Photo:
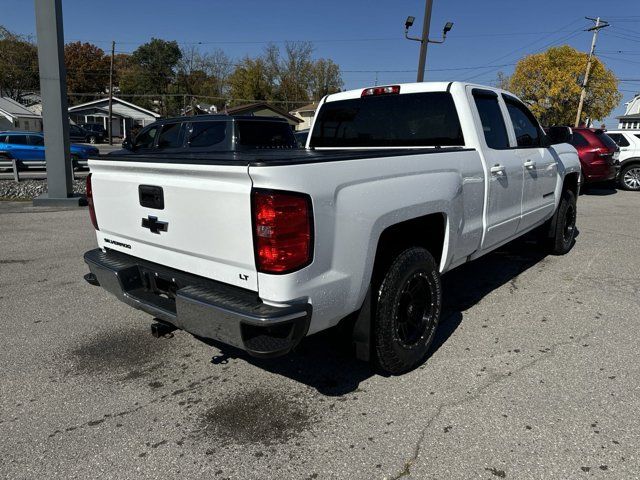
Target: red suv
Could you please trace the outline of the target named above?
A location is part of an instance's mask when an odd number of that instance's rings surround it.
[[[585,183],[599,182],[613,180],[616,176],[619,165],[619,148],[615,142],[601,129],[580,128],[572,128],[573,136],[571,144],[577,149],[582,169],[583,179]]]

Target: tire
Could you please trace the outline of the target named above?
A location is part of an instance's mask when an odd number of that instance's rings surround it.
[[[88,142],[91,144],[95,144],[97,143],[97,139],[96,136],[92,136],[94,135],[90,136],[89,135]]]
[[[623,168],[619,175],[619,181],[618,179],[619,186],[623,189],[633,191],[640,191],[640,164],[633,164],[627,166]]]
[[[440,318],[442,307],[442,289],[440,277],[436,263],[433,257],[426,249],[414,247],[401,252],[393,261],[386,271],[377,292],[373,328],[374,349],[379,367],[386,372],[395,375],[403,373],[419,365],[426,356]]]
[[[560,202],[556,211],[550,222],[547,239],[550,253],[554,255],[563,255],[569,252],[573,246],[575,242],[577,207],[576,199],[574,193],[569,190],[563,190]]]

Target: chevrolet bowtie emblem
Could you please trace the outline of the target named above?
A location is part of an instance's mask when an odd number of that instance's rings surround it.
[[[168,222],[158,221],[157,217],[149,215],[148,218],[143,218],[141,226],[144,228],[148,228],[152,233],[158,234],[161,232],[166,232],[168,228]]]

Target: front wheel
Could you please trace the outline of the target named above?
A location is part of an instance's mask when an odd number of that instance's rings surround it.
[[[640,164],[634,164],[626,167],[620,172],[619,179],[619,184],[624,190],[639,191],[640,189]]]
[[[434,258],[425,248],[413,247],[402,252],[395,258],[385,273],[377,293],[374,321],[374,341],[376,355],[379,366],[385,371],[392,374],[401,374],[419,365],[426,356],[440,318],[442,306],[442,290],[439,272]]]
[[[575,243],[577,208],[576,198],[573,192],[569,190],[563,190],[557,210],[552,218],[549,226],[548,239],[550,252],[555,255],[563,255],[569,252]]]
[[[97,137],[92,135],[93,136],[90,136],[88,140],[90,144],[96,144],[97,142]]]

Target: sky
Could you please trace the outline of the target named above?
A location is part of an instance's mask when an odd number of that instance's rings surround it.
[[[116,52],[130,52],[153,37],[174,40],[185,46],[196,45],[204,51],[221,49],[233,59],[260,54],[270,41],[282,46],[286,40],[312,40],[315,58],[329,58],[340,65],[346,89],[375,85],[415,81],[420,43],[404,39],[404,21],[409,14],[417,18],[411,34],[420,36],[425,0],[321,0],[109,0],[105,1],[62,0],[65,42],[78,40],[91,42],[108,51],[112,39],[116,41]],[[499,71],[509,75],[520,57],[557,45],[567,44],[585,52],[589,50],[592,34],[584,30],[593,24],[583,17],[601,17],[612,25],[600,31],[595,54],[621,79],[622,102],[604,122],[610,128],[618,126],[614,116],[624,114],[624,106],[640,89],[640,0],[442,0],[434,0],[430,38],[438,38],[446,20],[455,23],[444,44],[429,44],[425,80],[470,80],[483,84],[493,84]],[[2,0],[0,23],[12,32],[35,35],[34,2],[29,0]]]

